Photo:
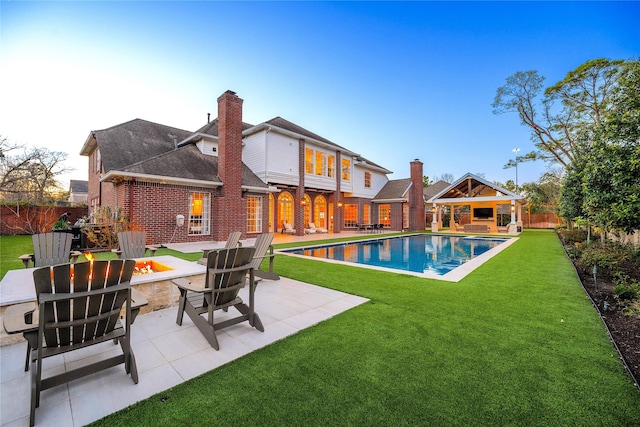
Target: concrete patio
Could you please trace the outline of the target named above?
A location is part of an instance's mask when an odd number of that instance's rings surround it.
[[[177,306],[138,316],[132,328],[132,347],[135,353],[140,380],[137,386],[125,372],[122,365],[45,391],[41,395],[40,407],[36,411],[36,426],[82,426],[224,364],[343,312],[364,303],[367,299],[284,278],[277,281],[263,280],[256,289],[256,309],[265,327],[264,333],[255,330],[246,322],[218,331],[219,351],[213,350],[186,315],[182,327],[176,324]],[[29,426],[30,373],[23,370],[26,344],[22,343],[0,347],[0,425],[5,426]],[[45,360],[45,375],[71,368],[116,353],[120,347],[109,342]],[[247,298],[248,290],[243,288],[241,296]],[[233,308],[228,315],[235,315]],[[217,319],[222,319],[224,315],[218,315]]]
[[[188,317],[184,317],[182,327],[176,324],[177,307],[171,307],[138,316],[132,328],[132,347],[135,354],[140,380],[137,386],[120,366],[44,391],[41,395],[40,407],[36,411],[36,426],[79,426],[84,425],[229,362],[244,355],[364,303],[366,299],[282,277],[279,281],[262,280],[256,291],[256,309],[265,327],[264,333],[255,330],[246,322],[222,330],[217,333],[221,351],[213,350]],[[0,426],[29,426],[30,372],[24,372],[25,342],[0,347]],[[99,345],[44,360],[45,376],[113,355],[120,347],[110,343]],[[274,243],[302,242],[342,237],[363,236],[360,232],[343,232],[296,236],[274,233]],[[210,242],[166,244],[168,248],[187,253],[222,247],[225,242]],[[216,320],[235,314],[233,308],[229,314],[216,314]],[[243,246],[252,246],[254,239],[242,240]],[[243,289],[240,296],[248,299],[248,289]]]

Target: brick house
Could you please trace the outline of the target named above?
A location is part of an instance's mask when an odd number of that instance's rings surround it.
[[[102,130],[91,132],[79,153],[89,157],[88,205],[90,213],[101,205],[120,206],[129,218],[132,228],[145,230],[151,243],[207,241],[224,241],[232,230],[241,230],[244,237],[267,232],[280,232],[285,222],[292,224],[298,235],[302,235],[310,222],[336,233],[342,230],[356,229],[358,223],[381,223],[390,230],[425,230],[424,198],[422,192],[422,163],[417,160],[411,162],[411,177],[407,180],[389,180],[386,175],[392,172],[355,153],[280,117],[255,125],[242,122],[242,100],[233,92],[227,91],[218,98],[218,117],[194,132],[137,119]]]

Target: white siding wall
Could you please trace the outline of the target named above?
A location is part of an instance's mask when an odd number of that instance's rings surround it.
[[[266,132],[258,132],[243,139],[244,145],[242,155],[242,160],[262,181],[266,183],[266,172],[267,168],[266,151],[267,149],[265,141]]]
[[[299,185],[299,140],[274,132],[261,131],[246,137],[243,141],[243,161],[262,181],[276,184]],[[360,166],[355,166],[353,157],[342,154],[342,158],[351,161],[351,179],[347,181],[341,180],[341,190],[353,197],[373,198],[387,182],[388,178],[385,174]],[[314,165],[314,173],[305,175],[305,186],[313,188],[328,190],[336,190],[336,178],[316,175]],[[316,151],[322,151],[326,156],[333,155],[337,162],[337,155],[336,151],[307,142],[305,147],[314,150],[314,163]],[[371,188],[364,188],[364,170],[370,170],[372,177]],[[342,170],[341,163],[335,163],[335,172],[340,178]]]
[[[205,139],[200,139],[196,144],[199,149],[203,154],[217,156],[218,154],[217,150],[218,146],[218,142],[208,141],[203,140]]]
[[[352,175],[353,187],[353,192],[348,196],[356,197],[373,198],[388,181],[387,175],[361,166],[352,167],[353,171]],[[364,180],[365,171],[369,171],[371,174],[371,187],[367,189],[364,185],[365,178]]]
[[[268,172],[266,178],[267,182],[295,185],[299,185],[299,144],[298,140],[274,132],[266,133],[266,169]]]
[[[389,180],[388,176],[386,174],[379,172],[372,172],[372,188],[371,186],[372,193],[372,197],[373,197],[386,185]]]

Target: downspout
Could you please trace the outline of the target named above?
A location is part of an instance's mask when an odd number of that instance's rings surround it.
[[[133,216],[134,208],[134,183],[136,182],[136,178],[132,177],[129,187],[129,227],[134,221],[134,214]]]

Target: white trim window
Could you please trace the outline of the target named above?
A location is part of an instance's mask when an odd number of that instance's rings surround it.
[[[247,201],[247,233],[262,233],[262,202],[263,198],[261,197],[248,196],[246,199]]]
[[[335,175],[335,157],[334,155],[330,155],[329,154],[328,159],[327,176],[332,179]]]
[[[364,174],[364,187],[367,188],[371,188],[372,177],[371,172],[367,171],[365,171]]]
[[[209,235],[210,233],[211,214],[210,209],[210,193],[190,192],[189,197],[189,223],[188,235]]]
[[[347,159],[343,159],[341,160],[342,166],[342,180],[345,181],[350,181],[351,179],[351,161]]]

